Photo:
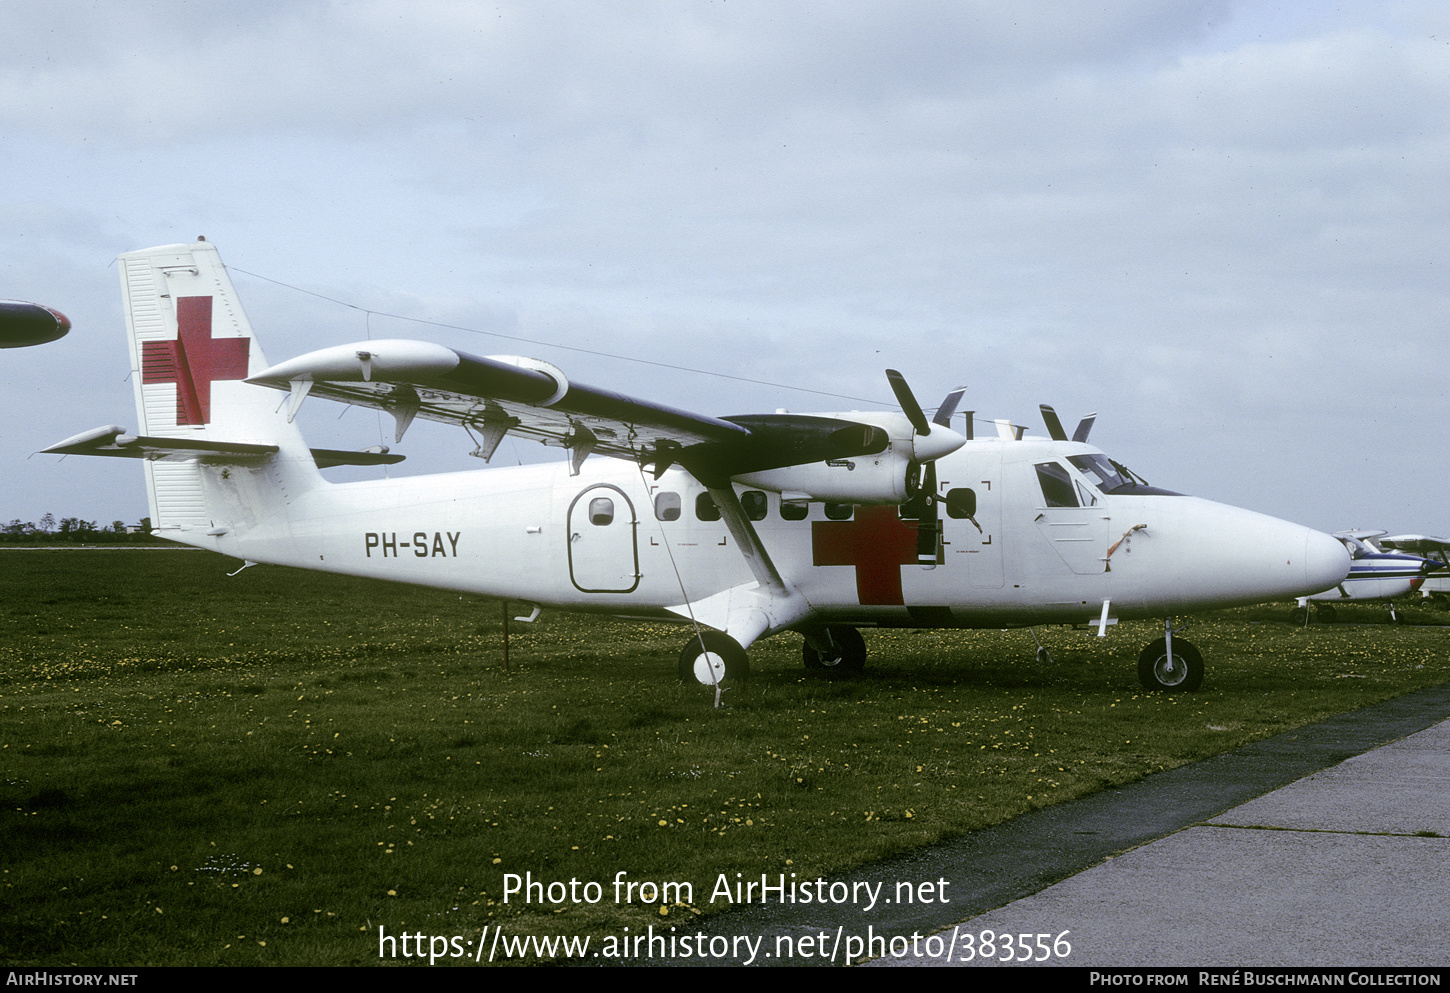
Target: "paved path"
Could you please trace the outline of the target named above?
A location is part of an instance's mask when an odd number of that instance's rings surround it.
[[[885,882],[884,897],[898,880],[946,880],[951,903],[854,905],[772,904],[710,918],[705,934],[761,936],[757,964],[786,964],[766,951],[816,935],[839,936],[836,964],[847,938],[876,939],[877,965],[942,964],[939,958],[891,957],[891,938],[899,951],[914,934],[922,952],[953,943],[962,957],[967,933],[1031,934],[1035,957],[1043,954],[1034,936],[1066,934],[1072,954],[1043,963],[1079,966],[1450,965],[1450,710],[1450,684],[1361,709],[1131,784],[1031,813],[897,861],[867,867],[839,880],[846,883]],[[791,964],[830,964],[819,955],[794,957]]]

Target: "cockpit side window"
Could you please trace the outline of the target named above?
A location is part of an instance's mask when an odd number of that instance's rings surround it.
[[[1073,482],[1065,467],[1055,462],[1036,464],[1035,469],[1048,507],[1076,507],[1080,506],[1074,490]]]

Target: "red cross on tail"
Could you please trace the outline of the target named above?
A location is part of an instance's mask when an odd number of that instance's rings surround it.
[[[142,342],[142,382],[146,384],[175,383],[177,388],[177,425],[204,425],[211,420],[211,384],[216,380],[243,380],[248,374],[249,342],[247,338],[212,338],[212,296],[193,296],[177,298],[178,337],[174,341]]]
[[[858,506],[853,521],[831,522],[813,522],[812,527],[813,564],[817,566],[855,565],[858,600],[861,605],[904,605],[900,566],[917,562],[917,529],[915,523],[901,520],[895,506]]]

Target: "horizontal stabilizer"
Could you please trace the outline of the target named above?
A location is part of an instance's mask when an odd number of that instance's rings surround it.
[[[154,437],[129,435],[121,426],[108,425],[74,436],[41,451],[50,454],[76,454],[139,458],[170,461],[211,457],[226,460],[248,460],[261,458],[279,451],[278,446]]]
[[[76,454],[145,459],[153,461],[177,461],[200,458],[210,462],[249,462],[271,455],[279,451],[279,446],[129,435],[122,426],[107,425],[74,436],[42,450],[43,453],[67,455]],[[370,466],[395,464],[404,460],[404,456],[389,454],[386,448],[361,451],[344,451],[324,449],[310,450],[319,467],[346,465]]]

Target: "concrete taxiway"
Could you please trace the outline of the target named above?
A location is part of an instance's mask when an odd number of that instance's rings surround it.
[[[868,913],[852,904],[806,906],[778,903],[713,918],[705,932],[762,937],[755,964],[848,964],[840,955],[773,956],[768,951],[817,934],[817,947],[843,949],[853,936],[875,965],[981,965],[982,932],[992,931],[993,965],[1007,952],[1000,935],[1027,936],[1035,964],[1087,967],[1172,966],[1450,966],[1450,687],[1441,685],[1355,711],[1131,784],[1029,814],[898,861],[864,868],[842,882],[878,882],[943,880],[951,902],[878,904]]]
[[[1313,774],[1181,831],[1106,861],[1042,891],[965,922],[936,941],[942,951],[954,935],[958,959],[967,933],[980,949],[982,932],[1051,934],[1041,945],[1048,950],[1058,933],[1070,927],[1071,953],[1062,961],[1029,946],[1015,955],[1079,966],[1450,966],[1450,749],[1449,720]],[[942,964],[941,959],[921,955],[879,959],[879,964]],[[1013,958],[996,938],[996,955]]]

